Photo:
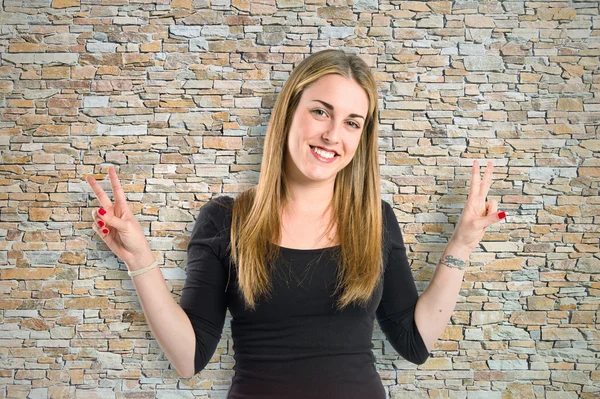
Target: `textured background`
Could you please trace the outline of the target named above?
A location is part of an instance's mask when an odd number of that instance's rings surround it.
[[[98,204],[83,178],[87,173],[103,180],[110,165],[115,166],[174,294],[178,297],[185,277],[186,244],[199,208],[212,196],[236,194],[257,182],[263,139],[275,97],[295,64],[311,53],[327,48],[341,48],[360,55],[374,70],[380,93],[380,159],[384,199],[393,203],[406,240],[419,292],[425,288],[464,204],[472,159],[493,160],[497,174],[490,195],[509,216],[489,229],[466,274],[456,310],[432,357],[420,367],[398,358],[377,327],[373,339],[378,369],[391,398],[593,398],[600,392],[599,261],[600,213],[600,97],[600,17],[598,1],[446,1],[422,2],[358,0],[354,2],[275,0],[3,0],[0,15],[0,398],[224,398],[232,377],[233,353],[228,320],[220,346],[206,370],[191,379],[179,379],[150,333],[125,267],[91,230],[91,212]]]

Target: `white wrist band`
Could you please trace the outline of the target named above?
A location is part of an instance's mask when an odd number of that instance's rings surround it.
[[[146,272],[157,267],[158,265],[159,259],[155,259],[155,261],[149,266],[145,268],[134,271],[128,271],[128,275],[131,277],[137,276]]]

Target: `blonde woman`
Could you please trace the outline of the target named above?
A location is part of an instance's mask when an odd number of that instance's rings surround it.
[[[92,178],[87,179],[103,207],[93,211],[94,228],[111,250],[127,265],[151,330],[172,365],[184,377],[191,377],[206,367],[220,339],[226,313],[229,308],[236,364],[228,399],[273,398],[381,399],[387,396],[376,369],[371,340],[375,317],[393,348],[409,362],[424,364],[452,315],[470,252],[477,246],[488,226],[504,218],[494,201],[485,202],[492,178],[492,164],[488,164],[482,182],[478,164],[474,162],[471,186],[465,209],[426,290],[419,298],[411,272],[401,232],[391,206],[381,200],[378,161],[378,130],[377,89],[370,69],[359,57],[336,50],[325,50],[309,56],[294,69],[277,99],[268,128],[258,185],[234,198],[223,196],[211,200],[201,208],[188,245],[187,275],[179,304],[172,298],[140,226],[128,206],[114,168],[108,169],[114,195],[114,204]]]

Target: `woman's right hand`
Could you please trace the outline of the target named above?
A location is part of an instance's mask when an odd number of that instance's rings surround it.
[[[145,260],[151,253],[147,240],[137,219],[127,203],[125,195],[114,168],[110,167],[108,172],[114,194],[114,205],[108,196],[93,177],[87,175],[86,180],[92,189],[100,203],[101,208],[93,210],[92,215],[94,220],[93,229],[97,232],[113,253],[129,266]]]

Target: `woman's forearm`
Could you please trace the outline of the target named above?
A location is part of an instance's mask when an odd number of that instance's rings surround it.
[[[155,338],[168,359],[182,377],[189,378],[194,375],[194,361],[196,341],[195,334],[188,316],[174,299],[159,268],[155,268],[132,278],[133,283],[138,295],[146,320]],[[132,262],[127,263],[129,270],[133,271],[138,270],[152,264],[154,258],[153,253],[149,252]]]
[[[453,313],[464,276],[464,269],[467,265],[471,249],[450,241],[443,252],[434,274],[428,286],[418,299],[416,306],[414,319],[420,334],[429,352],[431,352],[438,339],[445,329]]]

